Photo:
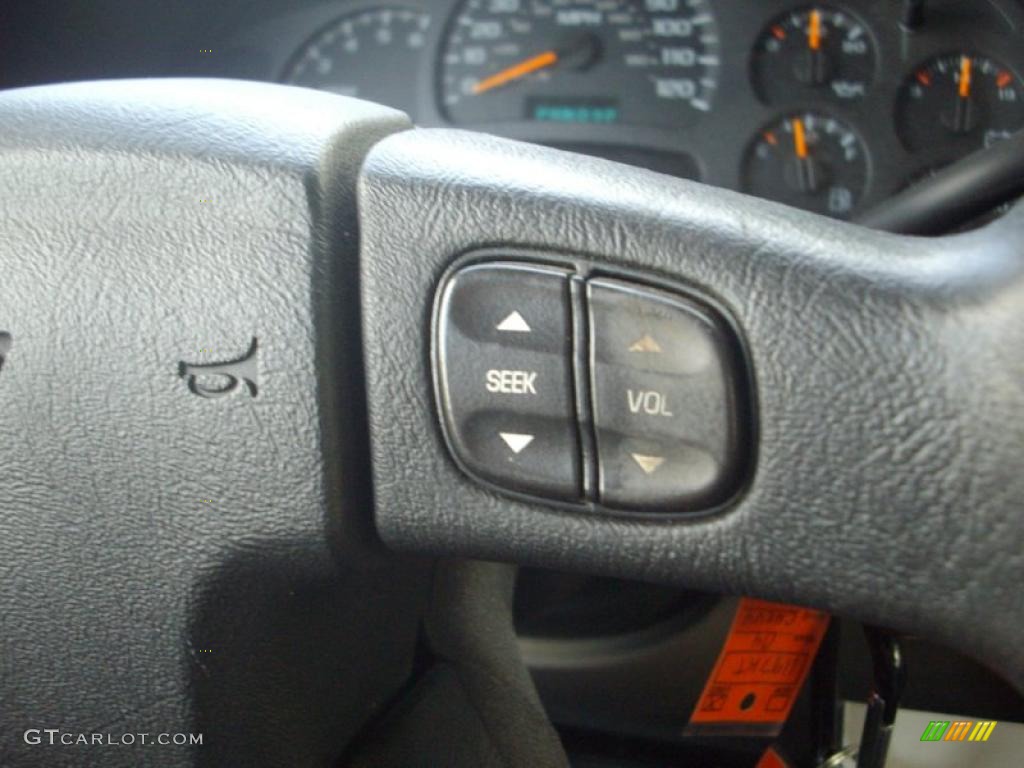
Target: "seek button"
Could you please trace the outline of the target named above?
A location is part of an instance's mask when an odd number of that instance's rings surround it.
[[[449,280],[440,299],[436,333],[438,386],[447,438],[458,461],[474,476],[516,491],[568,500],[581,498],[581,482],[571,363],[572,342],[568,271],[543,266],[500,262],[464,267]]]

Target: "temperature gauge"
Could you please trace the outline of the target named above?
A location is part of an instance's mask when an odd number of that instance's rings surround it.
[[[867,187],[869,162],[865,145],[848,125],[841,121],[821,113],[803,112],[789,115],[766,127],[755,137],[746,155],[743,176],[744,190],[752,194],[837,218],[847,218],[858,205]]]
[[[927,63],[912,73],[901,90],[898,114],[898,131],[905,145],[911,151],[939,149],[952,160],[993,143],[1024,127],[1024,92],[1021,81],[1010,69],[988,57],[958,53],[939,57]]]
[[[865,25],[848,13],[824,6],[815,6],[791,12],[772,21],[757,40],[751,64],[754,87],[762,101],[771,104],[812,99],[827,99],[839,101],[853,101],[863,98],[872,82],[876,64],[875,47]]]

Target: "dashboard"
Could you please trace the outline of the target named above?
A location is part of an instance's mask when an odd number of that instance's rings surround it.
[[[82,11],[47,2],[7,11],[6,27],[15,31],[1,70],[9,85],[93,77],[188,74],[279,81],[361,97],[401,108],[419,125],[465,128],[599,156],[764,197],[839,218],[852,218],[940,168],[1024,126],[1024,6],[1016,0],[850,0],[817,4],[779,0],[356,0],[309,4],[266,0],[218,4],[217,9],[188,1],[167,12],[109,0]],[[99,40],[90,51],[79,38]]]
[[[468,128],[570,149],[750,193],[845,219],[967,154],[1024,127],[1024,17],[1017,3],[930,1],[917,19],[907,19],[905,4],[895,1],[816,4],[738,0],[458,0],[399,4],[380,2],[318,7],[290,16],[293,25],[309,32],[281,63],[279,80],[382,101],[407,111],[419,125]],[[261,38],[254,41],[268,48],[281,39],[276,20]]]
[[[848,0],[813,4],[790,0],[337,0],[311,3],[292,0],[182,0],[173,4],[122,0],[69,3],[59,0],[0,5],[0,88],[96,78],[187,76],[229,77],[289,83],[368,99],[400,108],[420,126],[469,129],[594,155],[779,201],[831,216],[850,219],[941,168],[1024,127],[1024,4],[1017,0]],[[679,714],[690,710],[703,683],[698,671],[710,668],[733,605],[708,595],[526,569],[517,594],[517,624],[527,637],[526,653],[544,696],[562,724],[616,728],[662,739],[679,736]],[[969,710],[983,713],[991,700],[1019,714],[1021,702],[973,669],[966,666],[958,688],[938,678],[919,700],[952,711],[965,703],[952,695],[981,688]],[[620,702],[636,703],[628,723]],[[675,638],[671,647],[661,642],[663,628]],[[867,680],[866,670],[846,677]],[[949,668],[945,655],[933,667]]]

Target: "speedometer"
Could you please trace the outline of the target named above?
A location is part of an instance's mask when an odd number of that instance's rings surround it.
[[[684,126],[711,107],[717,80],[719,37],[708,0],[466,0],[450,26],[441,64],[441,99],[452,122],[475,124],[524,121],[603,124],[620,123],[659,126]]]

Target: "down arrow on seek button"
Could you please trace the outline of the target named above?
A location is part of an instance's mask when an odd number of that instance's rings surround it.
[[[518,454],[528,446],[534,439],[534,435],[528,434],[499,432],[501,438],[508,446],[514,454]]]

